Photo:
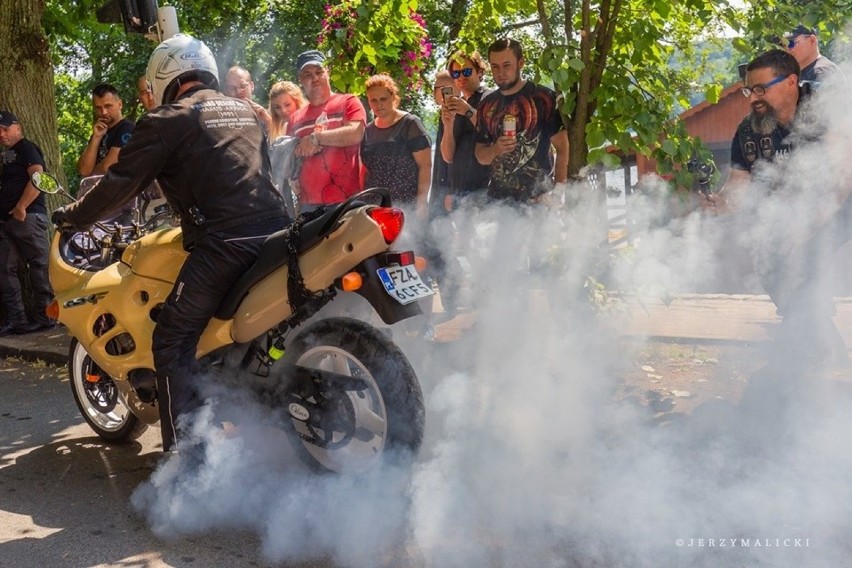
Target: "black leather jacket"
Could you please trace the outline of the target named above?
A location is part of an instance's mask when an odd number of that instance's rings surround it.
[[[173,103],[159,107],[140,118],[129,141],[99,184],[80,201],[67,207],[67,222],[76,227],[86,227],[105,216],[144,191],[155,178],[160,183],[164,196],[174,211],[180,215],[184,247],[188,249],[205,233],[260,221],[287,217],[283,199],[272,183],[266,139],[252,109],[246,102],[225,96],[209,88],[199,87],[189,90]]]

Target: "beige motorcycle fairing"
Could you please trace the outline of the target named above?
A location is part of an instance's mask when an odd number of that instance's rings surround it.
[[[149,234],[128,246],[119,262],[97,272],[82,270],[65,262],[59,253],[60,234],[55,235],[51,248],[50,277],[59,307],[59,319],[82,345],[95,363],[113,378],[125,402],[141,420],[152,425],[159,419],[156,407],[141,402],[127,380],[130,372],[136,369],[153,370],[152,339],[157,309],[166,301],[187,255],[183,249],[180,229],[166,229]],[[366,259],[389,249],[378,225],[367,213],[374,206],[362,206],[344,214],[336,230],[300,256],[299,263],[305,285],[311,292],[327,289],[341,276]],[[233,342],[245,343],[259,336],[288,318],[292,314],[287,298],[287,269],[285,265],[257,283],[243,299],[232,320],[212,319],[200,340],[197,353],[199,357]]]

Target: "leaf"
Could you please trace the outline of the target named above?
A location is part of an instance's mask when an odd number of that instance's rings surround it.
[[[678,150],[678,146],[673,141],[669,139],[665,139],[661,144],[661,148],[664,153],[669,156],[674,156]]]
[[[704,92],[705,99],[710,103],[713,104],[717,103],[719,101],[722,90],[722,86],[717,83],[715,84],[711,84],[706,86]]]

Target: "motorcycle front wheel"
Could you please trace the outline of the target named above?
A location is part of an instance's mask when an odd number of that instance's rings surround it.
[[[112,378],[95,363],[77,339],[72,339],[69,354],[69,377],[74,398],[82,416],[95,433],[104,440],[115,443],[131,441],[142,435],[147,429],[147,425],[139,420],[124,403]]]
[[[356,379],[357,386],[350,385],[322,384],[306,389],[284,382],[287,393],[290,426],[287,430],[296,452],[304,462],[315,471],[342,473],[361,473],[371,470],[381,463],[390,463],[404,466],[413,461],[422,442],[425,417],[422,394],[417,377],[404,354],[388,337],[366,323],[348,318],[327,318],[311,324],[294,339],[287,349],[287,357],[294,365],[326,371]]]

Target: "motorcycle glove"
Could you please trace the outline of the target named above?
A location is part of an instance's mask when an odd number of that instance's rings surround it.
[[[69,219],[68,212],[65,207],[59,207],[51,214],[51,221],[56,228],[61,231],[73,230],[75,228]]]

